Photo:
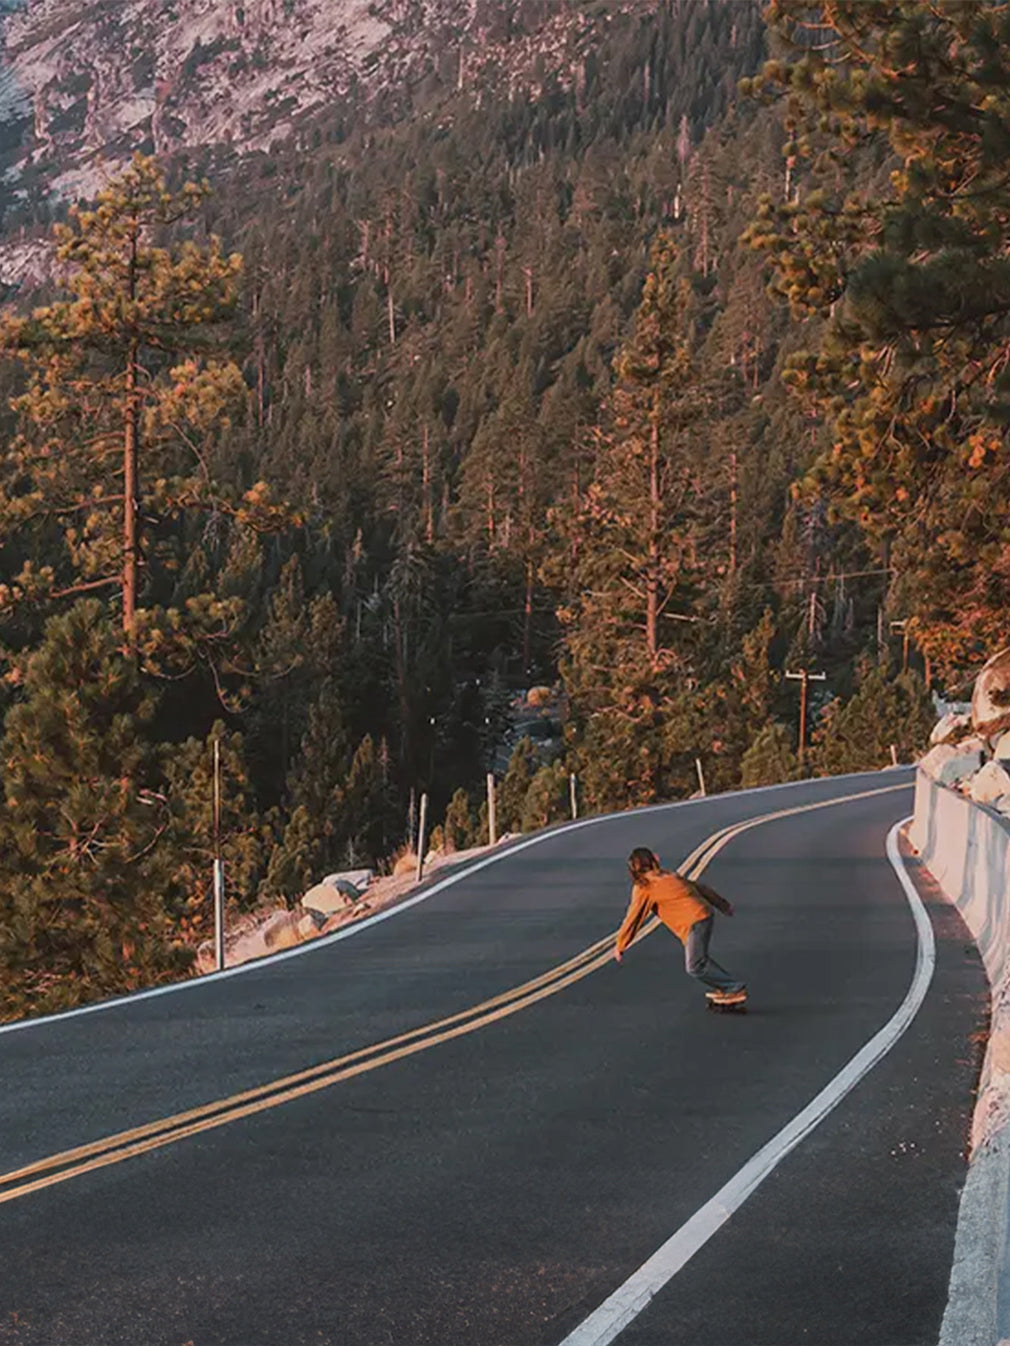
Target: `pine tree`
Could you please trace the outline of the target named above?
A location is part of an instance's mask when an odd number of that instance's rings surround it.
[[[172,806],[155,753],[145,736],[156,710],[156,703],[97,600],[84,600],[47,623],[44,643],[23,661],[21,699],[7,714],[3,739],[4,805],[0,820],[3,881],[0,891],[0,961],[9,1009],[44,1009],[138,987],[180,973],[188,963],[185,950],[174,946],[170,910],[186,895],[164,840],[172,825]]]
[[[241,258],[223,255],[215,239],[206,248],[187,241],[174,254],[152,237],[194,213],[204,193],[191,183],[175,196],[168,192],[155,160],[140,157],[98,197],[93,208],[71,207],[70,224],[57,227],[58,253],[73,298],[36,309],[29,318],[7,318],[0,333],[4,349],[22,354],[29,366],[29,388],[16,404],[28,423],[11,463],[20,488],[5,501],[9,517],[62,519],[71,588],[117,585],[121,589],[123,627],[132,640],[140,591],[139,573],[147,550],[143,519],[156,500],[159,513],[178,505],[188,495],[206,496],[206,485],[200,478],[202,436],[243,389],[237,367],[207,354],[207,333],[232,311]],[[186,446],[196,471],[144,490],[143,478],[158,478],[163,470],[162,447],[166,440]],[[151,460],[142,475],[144,439]],[[108,514],[119,515],[118,539]]]
[[[292,905],[308,890],[323,879],[328,871],[326,839],[320,829],[318,822],[303,804],[294,808],[287,820],[281,840],[272,850],[261,895],[273,899],[282,898]]]
[[[523,812],[528,791],[538,769],[536,751],[531,740],[524,736],[515,745],[499,791],[498,807],[499,811],[498,824],[499,833],[511,832],[518,833],[523,830]]]
[[[171,822],[163,843],[180,898],[171,911],[175,936],[192,948],[213,934],[213,861],[218,855],[223,861],[227,906],[242,909],[254,904],[268,852],[268,836],[258,814],[241,733],[228,733],[224,724],[218,720],[205,739],[190,738],[180,745],[167,744],[160,747],[164,788],[170,804]],[[218,747],[220,782],[220,803],[217,836],[214,825],[214,745]]]
[[[381,757],[374,740],[366,735],[356,747],[344,779],[335,789],[334,802],[338,823],[335,839],[341,861],[346,864],[375,863],[388,852],[390,838],[388,833],[390,809]]]
[[[972,0],[954,5],[922,5],[910,0],[836,0],[815,15],[803,0],[774,0],[767,13],[785,54],[767,65],[758,87],[785,97],[788,158],[798,165],[796,194],[783,203],[766,198],[749,238],[772,259],[776,286],[797,315],[812,315],[824,323],[821,342],[791,358],[784,376],[808,410],[824,421],[827,432],[812,489],[830,489],[836,507],[859,521],[896,572],[891,599],[935,663],[949,673],[1005,639],[1010,551],[1007,480],[1001,464],[1010,408],[1006,352],[1010,331],[1010,262],[999,243],[1010,226],[1010,189],[1005,170],[1010,151],[1010,14],[1003,6]]]
[[[700,423],[710,403],[709,391],[693,361],[693,304],[689,288],[679,273],[676,250],[667,235],[658,237],[631,334],[615,359],[611,427],[598,435],[595,475],[574,515],[560,516],[569,550],[565,580],[570,597],[559,613],[565,630],[565,679],[578,721],[597,747],[580,755],[580,776],[596,777],[595,752],[614,753],[623,742],[626,798],[640,803],[663,794],[662,729],[677,676],[683,677],[691,668],[693,626],[703,619],[695,609],[701,560],[698,554],[696,468],[703,441]],[[603,771],[609,783],[596,798],[596,807],[614,801],[612,773]],[[590,734],[587,721],[601,717],[599,732]]]
[[[796,780],[801,777],[801,770],[792,744],[789,730],[779,722],[773,721],[760,730],[744,754],[741,763],[741,785],[744,789]]]
[[[900,762],[914,761],[924,750],[936,716],[933,704],[918,674],[908,672],[892,680],[887,665],[863,661],[856,692],[847,701],[835,700],[826,707],[812,737],[812,763],[816,773],[830,775],[881,768],[891,764],[891,747],[895,748]]]
[[[574,663],[592,655],[597,665],[610,659],[620,679],[655,677],[684,661],[681,636],[694,591],[696,565],[692,531],[697,420],[707,404],[706,392],[692,360],[692,306],[689,289],[677,271],[677,253],[669,239],[662,235],[656,243],[632,334],[615,359],[611,429],[599,438],[595,472],[578,516],[570,526],[577,568],[572,589],[592,592],[596,597],[577,598],[566,642]]]
[[[443,828],[443,833],[447,849],[451,852],[465,849],[480,842],[477,833],[477,824],[473,816],[469,795],[464,788],[458,788],[453,795],[446,813]]]
[[[535,830],[563,820],[568,816],[569,804],[569,784],[568,773],[560,760],[540,767],[530,781],[523,803],[521,818],[521,829],[525,832]]]

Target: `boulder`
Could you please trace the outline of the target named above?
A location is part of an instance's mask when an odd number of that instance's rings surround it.
[[[321,883],[334,886],[342,891],[349,892],[353,890],[354,894],[359,896],[370,885],[374,878],[374,871],[369,868],[362,868],[354,870],[343,871],[326,876]]]
[[[984,763],[984,745],[978,737],[972,737],[956,745],[944,743],[936,745],[920,760],[919,767],[940,784],[951,785],[974,775]]]
[[[292,947],[299,943],[298,928],[299,916],[297,912],[282,910],[273,914],[260,928],[258,934],[269,952]]]
[[[999,652],[987,661],[976,680],[973,691],[971,707],[972,724],[976,732],[986,737],[991,737],[1002,731],[1010,728],[1010,647]]]
[[[1010,774],[1004,766],[995,761],[989,761],[971,778],[970,795],[975,802],[985,804],[994,804],[1000,799],[1010,795]]]
[[[356,903],[374,879],[374,871],[370,869],[358,869],[329,875],[302,896],[299,903],[303,908],[328,916]]]
[[[216,970],[216,948],[213,940],[200,942],[197,949],[195,963],[195,970],[199,976]]]
[[[304,909],[328,916],[353,904],[359,895],[356,889],[352,889],[350,893],[325,881],[316,885],[301,897],[300,904]]]
[[[270,950],[265,941],[261,930],[253,930],[228,941],[226,948],[226,965],[230,966],[240,964],[266,955]]]
[[[400,876],[416,870],[417,864],[417,855],[409,851],[397,858],[393,867],[393,876]]]
[[[929,741],[931,746],[946,743],[955,743],[967,736],[970,732],[972,727],[970,714],[948,711],[938,722],[931,733]]]
[[[301,940],[312,938],[320,928],[322,922],[318,923],[313,912],[307,912],[298,921],[296,929],[298,935]]]

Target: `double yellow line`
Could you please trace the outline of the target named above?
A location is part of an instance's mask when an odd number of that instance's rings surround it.
[[[472,1032],[522,1010],[566,988],[604,966],[611,957],[615,938],[612,933],[540,976],[469,1009],[269,1083],[36,1161],[0,1176],[0,1204],[272,1108]],[[777,811],[727,826],[708,836],[677,868],[688,877],[697,878],[730,840],[754,827],[781,818],[908,788],[904,785],[895,785]],[[636,942],[654,930],[658,923],[654,917],[640,930]]]

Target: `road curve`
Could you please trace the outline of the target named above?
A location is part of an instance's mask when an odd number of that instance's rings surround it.
[[[732,795],[557,829],[353,937],[226,979],[0,1034],[0,1344],[15,1346],[270,1346],[330,1343],[334,1346],[558,1346],[814,1097],[897,1010],[913,978],[917,939],[908,901],[883,851],[888,828],[911,809],[911,774],[890,772]],[[619,1334],[622,1343],[825,1343],[906,1346],[935,1341],[945,1299],[977,1054],[972,1039],[985,1020],[985,976],[958,916],[924,891],[938,948],[935,974],[919,1014],[893,1049]],[[690,856],[737,905],[736,918],[718,922],[713,952],[750,984],[752,1001],[747,1017],[709,1015],[666,930],[646,936],[617,967],[606,944],[626,904],[625,854],[648,844],[674,865]],[[781,815],[718,840],[724,828],[771,813]]]

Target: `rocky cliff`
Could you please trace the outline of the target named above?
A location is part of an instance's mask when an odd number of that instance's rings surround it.
[[[342,100],[358,108],[380,90],[391,92],[433,75],[449,87],[477,80],[534,81],[550,69],[575,74],[579,50],[614,13],[644,7],[644,0],[613,0],[588,7],[579,0],[226,0],[28,0],[28,4],[0,0],[0,164],[9,193],[45,192],[86,196],[136,149],[165,154],[196,146],[229,146],[239,151],[266,149],[276,138],[290,135],[310,113]]]

